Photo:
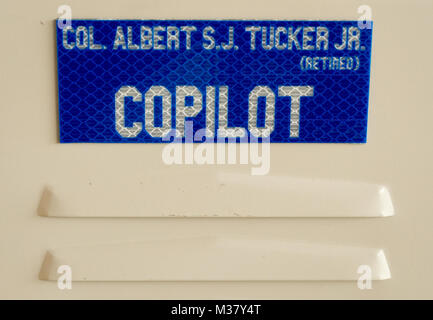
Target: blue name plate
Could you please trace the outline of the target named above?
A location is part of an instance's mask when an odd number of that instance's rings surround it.
[[[229,141],[244,142],[253,139],[281,143],[366,143],[372,28],[364,28],[355,21],[294,21],[116,20],[72,20],[69,25],[57,24],[57,45],[60,141],[66,143],[76,142],[109,143],[137,142],[148,143],[208,141]]]

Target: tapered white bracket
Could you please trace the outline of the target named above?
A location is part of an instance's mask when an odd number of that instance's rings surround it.
[[[69,266],[72,274],[72,281],[233,281],[336,280],[357,280],[361,277],[360,270],[368,273],[362,275],[374,280],[388,280],[391,276],[384,250],[331,244],[281,241],[277,240],[250,238],[210,238],[175,239],[142,243],[91,246],[59,249],[48,251],[40,272],[40,280],[57,280],[59,276],[58,271],[59,266]]]
[[[60,185],[53,188],[46,188],[43,193],[38,210],[38,215],[50,217],[384,217],[394,215],[394,209],[389,190],[386,186],[356,181],[350,181],[298,178],[279,176],[252,176],[248,174],[219,173],[213,176],[193,177],[173,177],[172,182],[158,183],[142,188],[119,185],[103,185],[90,189]],[[182,187],[182,179],[197,179],[197,185],[188,184]]]

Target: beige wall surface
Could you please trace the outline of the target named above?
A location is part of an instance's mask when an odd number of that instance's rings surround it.
[[[0,16],[2,47],[0,53],[1,124],[0,129],[0,298],[51,299],[105,298],[160,299],[300,299],[341,298],[348,299],[433,298],[433,233],[432,166],[433,112],[431,96],[433,43],[431,37],[433,26],[433,1],[347,1],[231,0],[207,1],[192,0],[42,1],[3,0],[0,4]],[[151,218],[147,219],[121,218],[50,218],[37,216],[37,210],[44,187],[83,190],[96,193],[117,181],[117,176],[130,177],[123,192],[151,183],[153,179],[180,179],[189,189],[194,189],[194,176],[213,169],[205,167],[166,167],[161,160],[161,145],[130,145],[58,144],[58,131],[56,83],[55,30],[53,19],[57,18],[57,7],[63,4],[71,5],[73,18],[205,19],[358,19],[358,5],[367,4],[371,6],[374,20],[368,141],[365,145],[272,144],[271,175],[356,180],[387,185],[390,189],[395,209],[395,216],[383,218],[265,218]],[[76,282],[71,290],[60,291],[54,281],[40,281],[38,276],[44,256],[48,249],[109,243],[134,243],[175,238],[208,236],[240,237],[341,244],[385,249],[393,279],[373,282],[373,290],[359,290],[355,282],[345,281],[307,282],[299,281],[265,282]],[[125,194],[116,192],[108,201],[114,201]],[[164,197],[147,199],[144,194],[143,201],[162,201]],[[89,205],[87,198],[77,204],[83,208]],[[115,171],[115,167],[122,167],[123,173]],[[228,261],[220,261],[222,267]]]

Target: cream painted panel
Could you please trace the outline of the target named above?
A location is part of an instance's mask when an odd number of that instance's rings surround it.
[[[346,0],[312,1],[269,0],[264,2],[247,0],[232,1],[164,0],[27,1],[3,0],[0,6],[0,35],[3,45],[0,54],[0,117],[0,298],[78,299],[101,298],[160,299],[279,299],[320,298],[335,299],[432,298],[433,238],[432,163],[433,115],[431,89],[433,69],[431,32],[433,4],[431,0],[397,1],[386,0],[365,2]],[[204,19],[357,19],[359,4],[371,5],[374,22],[372,69],[368,137],[366,145],[273,145],[269,177],[329,181],[362,182],[372,186],[385,186],[391,195],[395,215],[386,219],[298,218],[163,219],[159,218],[137,219],[126,218],[82,219],[42,218],[36,214],[43,192],[48,187],[69,206],[71,199],[76,199],[81,210],[99,206],[91,195],[80,199],[79,194],[103,194],[106,202],[125,203],[125,199],[135,199],[138,211],[138,189],[151,190],[149,186],[186,184],[188,190],[199,192],[207,186],[195,185],[201,176],[216,176],[217,171],[239,174],[249,174],[249,168],[235,166],[221,167],[176,167],[164,165],[161,160],[161,146],[136,145],[61,145],[57,143],[57,109],[54,26],[58,5],[71,4],[74,18]],[[179,239],[210,236],[231,239],[241,235],[257,239],[270,239],[292,243],[305,239],[310,243],[330,243],[352,247],[384,248],[393,279],[375,282],[372,290],[359,290],[355,281],[217,282],[163,282],[75,282],[72,290],[59,290],[55,282],[41,281],[38,276],[46,253],[51,248],[86,247],[96,243],[145,243],[175,237]],[[142,201],[166,202],[168,198],[152,194],[152,198],[144,196]],[[269,211],[278,211],[279,205],[269,202]],[[171,190],[171,195],[182,201],[182,193]]]

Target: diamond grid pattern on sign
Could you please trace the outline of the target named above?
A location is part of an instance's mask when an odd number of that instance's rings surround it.
[[[275,114],[274,129],[269,137],[271,142],[323,142],[360,143],[366,142],[370,64],[371,30],[361,30],[361,50],[337,50],[333,43],[341,43],[342,28],[358,27],[356,21],[199,21],[73,20],[72,24],[73,31],[92,28],[94,41],[105,47],[101,50],[81,49],[77,47],[66,49],[63,45],[63,31],[57,28],[60,142],[139,142],[162,143],[162,138],[151,136],[145,129],[145,93],[153,86],[164,86],[171,94],[171,128],[176,128],[176,86],[196,86],[202,95],[202,109],[195,117],[185,119],[193,121],[195,131],[206,127],[206,94],[208,86],[215,86],[215,119],[219,118],[219,86],[228,86],[228,127],[241,127],[248,131],[248,96],[256,86],[268,86],[275,93]],[[244,30],[251,25],[270,28],[326,27],[329,32],[329,50],[299,50],[294,47],[290,50],[264,49],[260,32],[256,33],[256,50],[250,49],[250,33]],[[171,26],[177,27],[194,26],[198,30],[191,33],[191,48],[186,50],[185,32],[180,32],[180,44],[177,50],[112,49],[118,26],[122,27],[127,42],[127,30],[132,29],[132,43],[140,45],[140,27]],[[121,87],[135,87],[142,95],[141,101],[132,101],[132,97],[125,97],[124,126],[131,127],[139,121],[143,128],[135,137],[123,137],[116,129],[115,96]],[[303,70],[300,65],[303,57],[358,57],[360,66],[355,70]],[[300,98],[299,127],[299,136],[291,136],[291,98],[277,95],[280,86],[314,86],[314,95]],[[226,50],[220,49],[204,50],[202,29],[209,26],[213,28],[216,43],[228,42],[229,27],[233,27],[233,36],[237,49]],[[69,32],[67,37],[70,42],[76,41],[74,32]],[[218,120],[212,132],[217,135]],[[90,39],[84,35],[80,41]],[[299,41],[302,47],[302,34]],[[268,38],[266,44],[273,40]]]

